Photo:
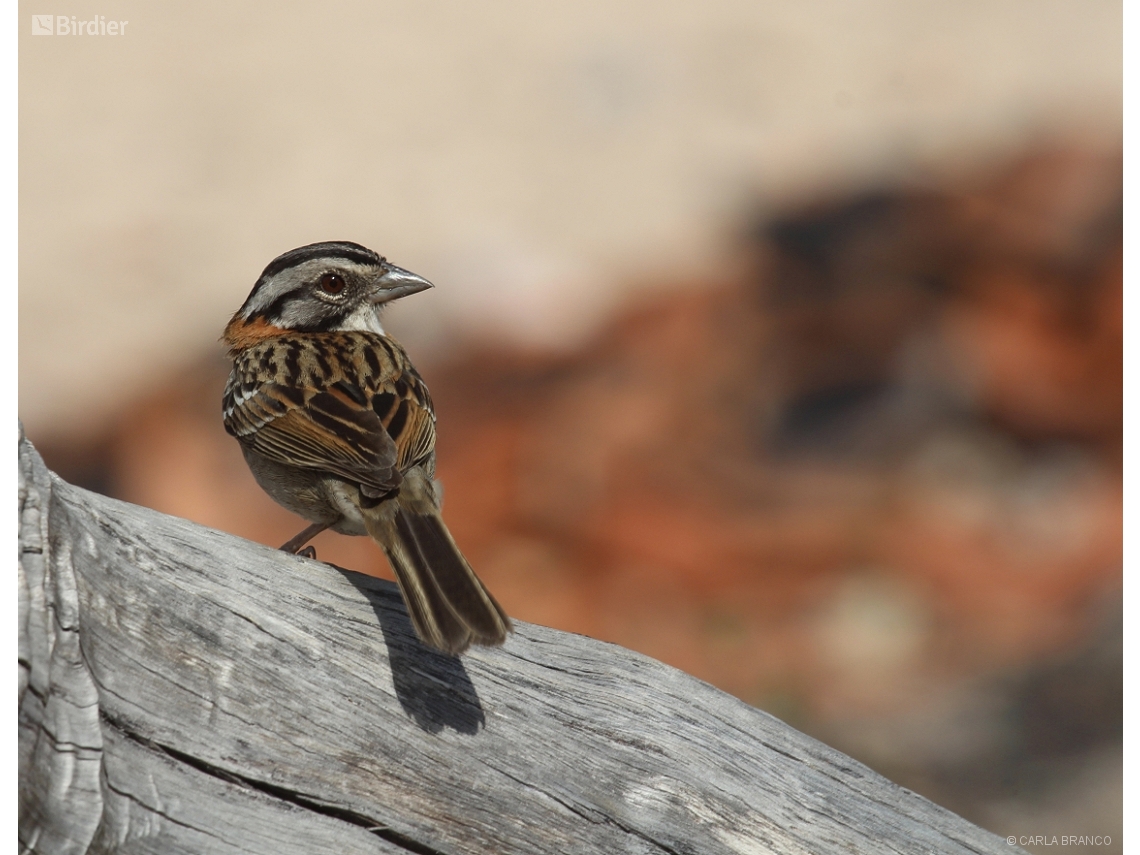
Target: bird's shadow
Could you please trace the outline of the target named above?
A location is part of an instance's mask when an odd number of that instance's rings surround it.
[[[398,588],[395,583],[332,565],[338,570],[367,598],[375,613],[387,647],[395,693],[404,711],[425,731],[435,734],[448,727],[462,734],[474,735],[486,722],[481,702],[461,659],[438,652],[424,645],[416,636]]]

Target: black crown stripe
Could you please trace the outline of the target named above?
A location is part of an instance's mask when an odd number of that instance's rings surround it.
[[[282,254],[269,263],[261,275],[259,282],[274,276],[283,271],[317,258],[343,259],[365,264],[378,264],[385,261],[379,254],[356,243],[344,241],[329,241],[316,243],[296,248]]]

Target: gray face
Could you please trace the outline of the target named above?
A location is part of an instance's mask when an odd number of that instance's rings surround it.
[[[346,317],[363,313],[375,317],[378,304],[372,301],[373,285],[386,274],[385,265],[367,264],[341,259],[314,258],[279,272],[261,281],[243,308],[243,315],[247,320],[260,316],[273,325],[301,331],[335,330]]]
[[[348,330],[383,332],[379,320],[379,309],[391,300],[432,287],[428,281],[391,264],[361,247],[357,258],[328,256],[312,251],[323,246],[344,246],[319,244],[286,253],[268,267],[240,311],[246,321],[261,317],[274,326],[305,332]]]

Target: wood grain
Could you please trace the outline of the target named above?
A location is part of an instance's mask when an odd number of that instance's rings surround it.
[[[20,431],[20,841],[23,852],[52,853],[574,853],[1010,853],[1004,841],[889,781],[862,765],[705,683],[639,654],[580,636],[522,623],[503,648],[475,650],[458,659],[436,654],[417,643],[395,585],[276,550],[68,485],[50,473]]]

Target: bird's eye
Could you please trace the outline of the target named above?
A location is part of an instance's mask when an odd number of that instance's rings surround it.
[[[336,295],[342,292],[345,286],[345,281],[339,274],[333,273],[326,273],[321,276],[319,284],[322,290],[326,293],[332,295]]]

